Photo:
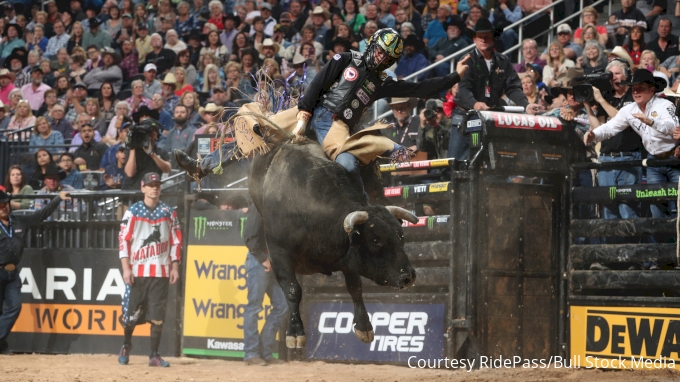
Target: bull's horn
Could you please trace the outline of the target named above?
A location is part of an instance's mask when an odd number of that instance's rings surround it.
[[[406,220],[414,224],[418,222],[418,218],[415,215],[403,208],[394,206],[386,206],[385,208],[396,218]]]
[[[369,216],[366,211],[356,211],[348,214],[344,220],[343,226],[346,232],[349,233],[353,231],[355,224],[363,224],[368,220]]]

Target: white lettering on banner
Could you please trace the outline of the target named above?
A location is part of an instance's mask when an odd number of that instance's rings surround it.
[[[41,295],[38,288],[37,289],[37,284],[30,268],[26,267],[21,269],[20,273],[21,283],[22,281],[21,293],[31,293],[34,299],[42,299]]]
[[[218,341],[214,339],[207,339],[207,349],[228,350],[244,350],[244,342],[222,341]]]
[[[418,193],[422,193],[427,191],[427,186],[425,185],[417,185],[419,186],[414,186],[414,192]]]
[[[50,300],[54,298],[54,293],[56,290],[60,290],[64,292],[64,294],[68,300],[77,300],[72,290],[76,283],[76,274],[71,268],[48,268],[46,274],[46,299]],[[55,281],[56,277],[66,277],[66,281]]]
[[[522,115],[503,113],[492,113],[496,127],[505,128],[535,129],[538,130],[550,130],[561,131],[562,127],[561,123],[556,117]]]
[[[370,351],[419,352],[423,351],[428,316],[427,312],[375,312],[369,316],[374,332],[378,333],[380,327],[385,327],[390,335],[376,335],[370,347]],[[319,318],[318,329],[319,333],[328,334],[336,333],[343,334],[350,333],[353,329],[353,312],[322,312]],[[411,334],[421,334],[418,336],[411,336]]]
[[[83,272],[83,300],[86,301],[90,301],[91,299],[92,277],[92,269],[90,268],[85,268]]]
[[[125,292],[125,284],[123,278],[119,269],[109,269],[109,271],[96,298],[97,301],[103,301],[109,295],[118,295],[122,298]]]

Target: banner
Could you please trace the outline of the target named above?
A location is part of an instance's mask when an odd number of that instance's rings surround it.
[[[183,354],[188,355],[243,358],[244,352],[243,314],[248,301],[246,283],[246,271],[245,262],[248,251],[242,238],[246,215],[240,210],[208,210],[200,211],[192,210],[188,235],[188,242],[185,293],[184,297]],[[268,297],[265,296],[264,307],[258,318],[260,331],[264,325],[264,319],[271,309]]]
[[[64,250],[48,249],[44,250],[26,249],[20,265],[20,276],[22,284],[22,311],[8,339],[11,349],[16,352],[64,353],[104,353],[117,354],[123,341],[123,329],[120,323],[122,297],[125,290],[118,250]],[[165,322],[169,323],[165,328],[161,344],[161,354],[175,355],[175,326],[177,305],[173,303],[176,298],[176,288],[171,286],[168,298],[168,305]],[[146,324],[137,327],[134,333],[133,345],[143,354],[148,353],[150,326]]]
[[[573,367],[624,369],[656,369],[665,368],[674,369],[679,368],[680,356],[680,309],[648,307],[615,307],[571,306],[570,313],[570,355]]]
[[[327,302],[317,302],[310,305],[306,330],[307,339],[306,352],[307,358],[338,361],[367,361],[405,363],[413,355],[419,359],[440,359],[444,357],[444,315],[445,309],[443,304],[393,304],[371,303],[365,304],[374,330],[374,340],[370,345],[357,340],[353,326],[354,308],[352,303]]]
[[[671,183],[662,183],[660,184],[630,185],[622,186],[600,187],[576,188],[573,191],[573,198],[575,202],[582,203],[616,202],[627,201],[644,201],[648,200],[652,201],[661,200],[674,200],[678,198],[677,184]]]

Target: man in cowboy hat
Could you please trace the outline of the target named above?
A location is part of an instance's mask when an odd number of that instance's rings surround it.
[[[418,135],[420,120],[418,116],[412,116],[413,108],[416,106],[417,100],[413,98],[407,98],[395,97],[388,103],[393,113],[392,115],[386,118],[387,122],[393,125],[391,128],[382,129],[381,133],[396,143],[414,150],[416,149],[416,136]]]
[[[631,69],[632,68],[634,67],[634,63],[631,57],[628,53],[624,48],[620,46],[616,46],[611,50],[606,50],[604,51],[607,55],[610,61],[613,59],[618,58],[625,60],[625,61]]]
[[[99,90],[104,82],[111,82],[115,92],[118,93],[122,85],[123,75],[121,68],[117,65],[120,63],[120,56],[111,48],[106,48],[102,50],[102,59],[104,66],[95,68],[88,72],[83,79],[83,81],[87,86],[89,92],[95,92]]]
[[[281,66],[282,58],[278,55],[279,49],[280,51],[280,46],[274,42],[271,38],[266,38],[258,48],[260,55],[260,59],[264,60],[268,58],[274,59]]]
[[[12,53],[13,49],[20,47],[24,47],[26,43],[22,38],[23,34],[22,29],[19,25],[15,24],[9,24],[6,28],[4,33],[3,40],[0,44],[0,58],[5,59]]]
[[[67,190],[63,190],[42,208],[32,213],[26,214],[15,214],[11,212],[10,200],[12,196],[4,191],[0,193],[0,244],[0,283],[0,299],[5,303],[0,315],[0,354],[12,354],[6,340],[21,311],[22,279],[19,275],[20,271],[19,264],[21,260],[25,242],[24,238],[29,229],[43,221],[53,213],[62,201],[71,199]],[[57,167],[53,165],[47,168]]]
[[[462,19],[456,15],[450,17],[449,21],[444,24],[444,28],[447,34],[446,38],[439,39],[428,51],[429,56],[432,63],[440,61],[446,57],[468,46],[469,45],[468,41],[464,38],[463,33],[467,29]],[[450,69],[449,65],[444,64],[436,67],[435,70],[437,76],[443,76],[449,73]]]
[[[83,35],[82,46],[88,47],[91,45],[95,45],[98,49],[102,49],[105,47],[111,47],[113,41],[112,37],[109,33],[105,31],[100,29],[101,21],[97,17],[89,18],[89,26],[90,30]]]
[[[30,82],[30,73],[26,73],[23,69],[27,67],[27,63],[28,55],[25,47],[18,47],[13,50],[9,57],[6,58],[3,64],[5,68],[9,69],[10,73],[14,78],[14,87],[20,88],[26,84]]]
[[[40,66],[36,65],[31,70],[31,83],[25,85],[21,88],[21,92],[24,99],[28,100],[29,103],[32,110],[37,111],[42,105],[44,101],[44,93],[52,88],[44,83],[43,82],[43,71]]]
[[[402,79],[410,75],[427,67],[429,63],[427,59],[421,52],[424,47],[424,43],[415,35],[411,34],[404,41],[404,53],[398,62],[395,71],[398,79]],[[417,75],[418,81],[422,81],[428,78],[430,75],[429,71]]]
[[[319,43],[324,44],[326,35],[329,29],[324,23],[329,19],[330,15],[329,12],[320,6],[316,6],[313,11],[311,15],[312,19],[312,23],[315,29],[315,35],[314,40]]]
[[[163,109],[170,114],[174,114],[174,109],[179,101],[179,97],[173,93],[176,91],[176,79],[173,73],[166,74],[161,82],[162,88],[162,92],[164,99],[164,104]]]
[[[505,55],[494,51],[494,34],[496,30],[487,19],[482,18],[476,23],[474,39],[475,48],[472,52],[468,70],[463,77],[459,85],[459,90],[455,99],[455,103],[467,110],[487,110],[491,107],[500,106],[501,96],[504,94],[518,105],[524,107],[529,114],[537,114],[542,110],[539,105],[529,103],[521,88],[521,82],[510,61]]]
[[[60,183],[66,178],[67,174],[56,165],[56,163],[49,163],[44,173],[38,177],[44,182],[44,187],[36,193],[40,195],[45,195],[65,192],[69,193],[76,190],[73,187]],[[70,198],[61,200],[59,210],[63,213],[73,210],[77,203],[76,199],[70,202]],[[53,202],[48,199],[36,199],[31,209],[34,210],[40,210]]]
[[[680,123],[675,113],[675,106],[670,101],[656,96],[657,92],[663,89],[658,78],[646,69],[638,69],[624,85],[632,87],[632,93],[634,102],[625,106],[609,121],[593,131],[586,133],[584,142],[589,143],[595,141],[599,142],[616,135],[630,127],[635,132],[641,136],[643,145],[648,152],[648,159],[664,159],[675,157],[675,151],[677,144],[677,140],[673,138],[673,132]],[[647,172],[647,184],[669,183],[677,183],[680,176],[680,170],[672,167],[648,167]],[[660,205],[654,204],[650,205],[652,217],[665,217],[673,207],[669,202],[669,211]]]
[[[10,105],[9,98],[9,94],[12,90],[16,88],[13,82],[13,77],[11,73],[8,69],[4,68],[0,70],[0,101],[6,104]]]

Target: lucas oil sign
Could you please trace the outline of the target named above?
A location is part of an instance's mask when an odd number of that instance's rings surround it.
[[[657,369],[664,368],[673,369],[680,368],[680,309],[647,307],[602,307],[572,306],[570,312],[570,348],[572,365],[577,367],[613,369]]]
[[[368,344],[359,341],[354,333],[353,316],[354,309],[352,303],[314,303],[310,307],[307,333],[308,339],[306,349],[308,358],[315,359],[354,361],[374,361],[404,363],[412,356],[420,358],[442,358],[444,354],[444,339],[443,334],[444,304],[393,304],[367,303],[366,307],[374,330],[374,341]]]

